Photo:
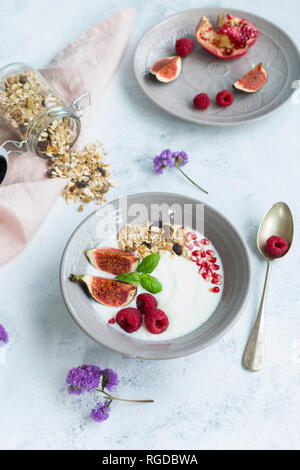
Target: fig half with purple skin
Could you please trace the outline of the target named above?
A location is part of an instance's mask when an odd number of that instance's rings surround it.
[[[260,63],[252,69],[240,79],[233,84],[234,88],[240,91],[248,93],[254,93],[260,90],[265,84],[267,80],[268,76],[267,72],[262,63]]]
[[[180,56],[173,56],[171,57],[167,57],[160,60],[156,62],[152,65],[150,69],[150,73],[156,76],[157,80],[164,83],[168,83],[174,81],[179,75],[181,71],[182,65],[182,60]]]
[[[98,269],[105,272],[110,273],[114,275],[118,275],[122,273],[128,273],[136,270],[139,262],[139,258],[132,253],[120,249],[114,248],[99,248],[95,249],[90,249],[85,252],[88,259],[93,266]]]
[[[82,283],[81,284],[86,288],[88,292],[94,300],[106,306],[121,307],[128,305],[132,301],[136,294],[137,290],[135,286],[111,279],[101,277],[85,275],[80,275],[70,274],[70,281]]]

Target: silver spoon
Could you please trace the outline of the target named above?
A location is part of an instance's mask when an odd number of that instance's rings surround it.
[[[281,258],[287,254],[291,246],[293,239],[293,220],[291,212],[288,206],[283,202],[278,202],[272,206],[270,210],[266,214],[263,219],[258,230],[257,239],[257,247],[261,254],[267,261],[267,268],[262,296],[256,320],[243,355],[243,363],[244,367],[252,371],[258,371],[262,369],[264,358],[264,317],[267,291],[272,263],[275,259]],[[272,235],[276,235],[284,238],[288,243],[288,248],[286,252],[279,257],[275,257],[269,254],[265,247],[267,239]]]

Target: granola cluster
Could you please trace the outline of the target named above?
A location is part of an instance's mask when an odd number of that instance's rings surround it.
[[[141,258],[153,253],[168,251],[177,255],[182,255],[188,259],[190,256],[188,251],[184,245],[184,240],[187,229],[176,225],[165,223],[152,224],[148,221],[141,225],[132,225],[126,224],[117,235],[118,244],[121,249],[132,252],[137,252]]]
[[[110,178],[109,164],[104,164],[102,160],[104,155],[103,149],[100,143],[96,144],[88,144],[83,150],[66,152],[61,156],[54,159],[50,159],[48,165],[48,176],[53,177],[71,178],[62,195],[66,200],[67,203],[79,202],[88,203],[92,201],[99,205],[103,204],[107,201],[104,195],[108,191],[111,186],[117,186]],[[83,206],[79,206],[79,211],[83,210]]]

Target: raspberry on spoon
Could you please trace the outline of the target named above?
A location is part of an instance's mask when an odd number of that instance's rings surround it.
[[[266,244],[266,248],[269,254],[273,256],[280,256],[286,252],[288,248],[288,244],[286,240],[284,238],[277,236],[273,235],[267,239]]]

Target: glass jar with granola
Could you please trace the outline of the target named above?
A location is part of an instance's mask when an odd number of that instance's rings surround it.
[[[22,153],[32,151],[42,158],[54,158],[62,155],[69,150],[79,136],[81,126],[80,121],[82,114],[90,105],[90,94],[86,93],[78,98],[69,106],[38,71],[24,63],[12,63],[0,69],[0,116],[15,133],[19,137],[19,141],[10,140],[2,143],[2,154],[4,155],[12,151]],[[82,102],[87,102],[83,109]]]

